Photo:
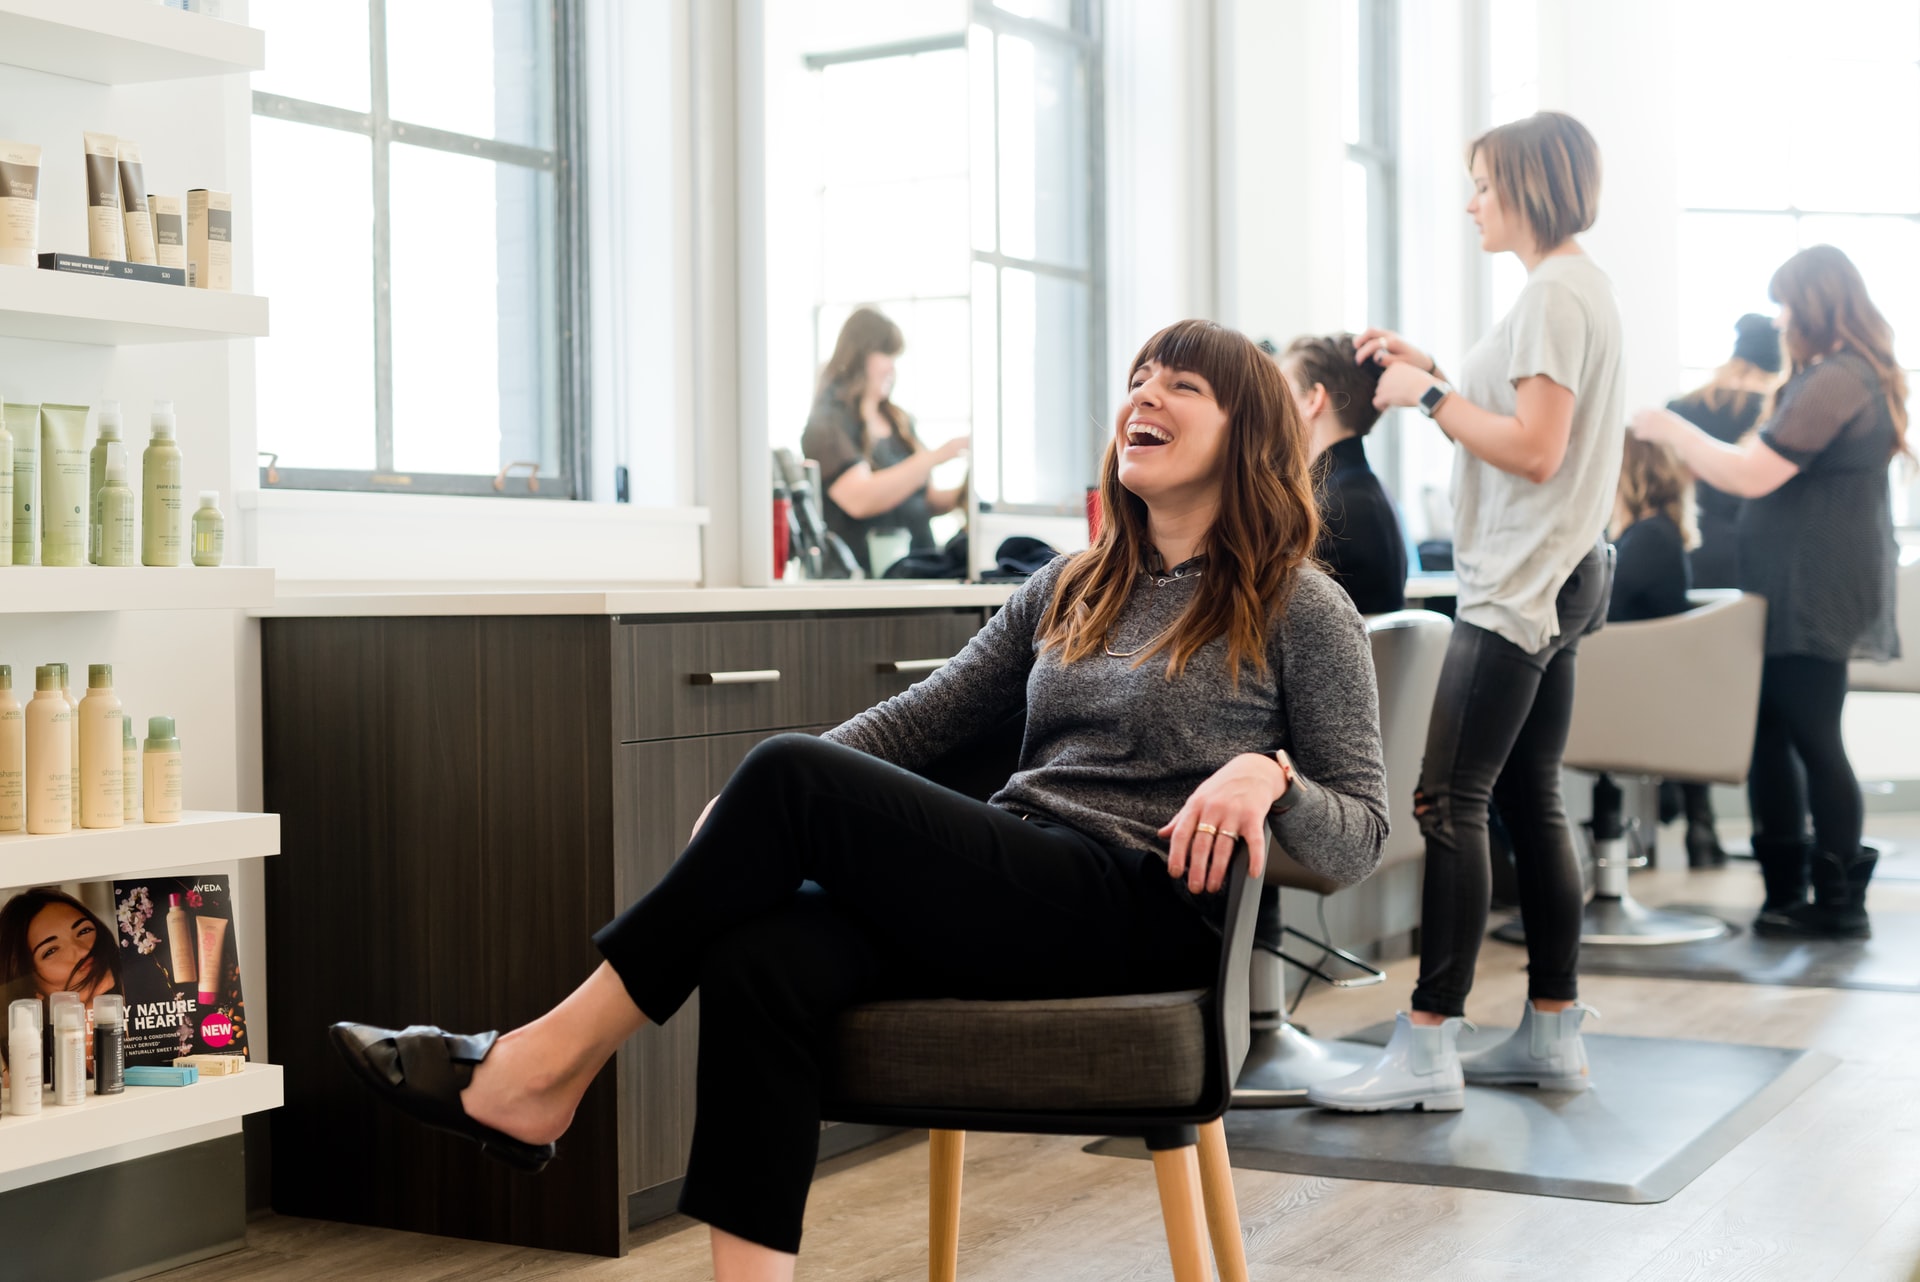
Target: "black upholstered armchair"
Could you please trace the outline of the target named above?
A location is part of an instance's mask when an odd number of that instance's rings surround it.
[[[1249,882],[1245,846],[1235,853],[1228,882],[1228,908],[1216,983],[1209,989],[1089,998],[1027,1001],[891,1000],[854,1007],[840,1019],[825,1115],[839,1120],[931,1130],[930,1279],[956,1278],[962,1157],[965,1131],[1135,1136],[1151,1149],[1176,1282],[1210,1280],[1207,1240],[1227,1282],[1246,1279],[1246,1267],[1221,1120],[1248,1046],[1248,976],[1259,888]],[[983,799],[1006,780],[1017,758],[1020,724],[1018,717],[925,773],[937,781]]]

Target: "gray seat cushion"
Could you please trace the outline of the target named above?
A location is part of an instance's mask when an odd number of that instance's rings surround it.
[[[1187,1108],[1199,1103],[1207,1067],[1205,1031],[1210,990],[1089,998],[1013,1001],[922,999],[875,1002],[850,1009],[840,1018],[835,1031],[837,1062],[827,1095],[841,1103],[918,1108],[1074,1112],[1106,1109]]]

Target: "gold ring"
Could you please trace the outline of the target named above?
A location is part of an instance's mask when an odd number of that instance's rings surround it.
[[[1196,828],[1197,832],[1204,833],[1210,835],[1218,835],[1218,830],[1214,825],[1203,823],[1199,823]]]

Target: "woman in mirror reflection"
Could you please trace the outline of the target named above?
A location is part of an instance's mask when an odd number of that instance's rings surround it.
[[[1373,870],[1386,832],[1385,778],[1368,633],[1350,600],[1310,559],[1318,531],[1303,423],[1277,366],[1246,337],[1208,321],[1184,321],[1151,337],[1132,364],[1102,463],[1103,530],[1090,550],[1057,559],[1027,580],[953,660],[918,684],[819,737],[782,734],[757,745],[695,824],[693,836],[661,882],[595,937],[606,964],[542,1018],[502,1036],[335,1025],[334,1043],[372,1090],[421,1120],[479,1141],[497,1156],[531,1169],[546,1162],[589,1085],[626,1039],[700,995],[697,1119],[679,1209],[710,1224],[717,1279],[791,1279],[832,1064],[825,1056],[838,1015],[857,1002],[904,996],[1015,999],[1137,993],[1211,986],[1218,972],[1228,859],[1244,843],[1252,877],[1263,875],[1269,832],[1295,859],[1343,885]],[[1025,718],[1017,770],[990,802],[971,799],[916,774],[1014,718]]]
[[[1759,431],[1733,444],[1717,439],[1668,410],[1645,409],[1633,417],[1634,434],[1671,446],[1700,480],[1742,500],[1737,523],[1737,587],[1767,597],[1768,609],[1758,722],[1747,784],[1755,860],[1762,871],[1765,899],[1754,924],[1755,933],[1790,937],[1863,938],[1871,932],[1863,901],[1878,855],[1861,845],[1865,804],[1841,734],[1850,659],[1889,660],[1901,652],[1895,626],[1896,552],[1888,466],[1906,447],[1908,384],[1894,353],[1892,330],[1850,258],[1830,244],[1800,250],[1774,273],[1770,286],[1792,371]]]
[[[929,450],[918,438],[912,418],[891,401],[897,358],[905,347],[900,327],[873,307],[859,307],[849,316],[819,377],[815,401],[802,438],[803,456],[820,464],[828,528],[845,540],[868,577],[885,572],[886,564],[874,564],[869,535],[904,534],[906,544],[899,553],[933,551],[935,544],[930,518],[955,510],[964,501],[965,485],[938,489],[930,479],[937,466],[965,455],[971,439],[963,434]]]
[[[1570,115],[1543,112],[1484,133],[1466,149],[1473,193],[1466,207],[1486,253],[1513,252],[1528,269],[1528,281],[1505,318],[1462,359],[1456,389],[1428,354],[1397,333],[1373,328],[1360,336],[1356,359],[1383,365],[1375,405],[1418,408],[1457,446],[1453,484],[1458,612],[1436,695],[1414,808],[1426,843],[1419,980],[1387,1046],[1370,1065],[1307,1090],[1313,1105],[1349,1111],[1463,1108],[1465,1082],[1582,1091],[1589,1082],[1576,980],[1584,891],[1559,785],[1570,725],[1579,639],[1604,623],[1611,574],[1605,533],[1620,462],[1625,411],[1620,318],[1608,279],[1574,239],[1597,218],[1601,159],[1592,135]],[[1491,882],[1488,818],[1491,799],[1510,833],[1528,952],[1528,999],[1513,1035],[1464,1057],[1456,1047],[1489,910]]]

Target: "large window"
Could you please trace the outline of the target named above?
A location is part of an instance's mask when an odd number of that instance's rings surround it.
[[[928,446],[971,433],[971,491],[982,508],[1078,511],[1105,441],[1104,314],[1098,0],[808,0],[767,7],[767,315],[769,435],[775,444],[797,445],[816,378],[849,311],[862,304],[878,305],[906,335],[893,394]],[[970,466],[954,462],[935,475],[937,486],[957,484]]]
[[[1678,65],[1687,70],[1679,85],[1679,335],[1685,386],[1697,386],[1731,353],[1734,320],[1747,311],[1773,313],[1766,286],[1775,268],[1799,249],[1822,242],[1838,246],[1859,265],[1875,303],[1890,321],[1910,385],[1920,391],[1920,163],[1920,7],[1896,0],[1833,0],[1815,13],[1780,0],[1698,1],[1680,8]],[[1907,494],[1898,503],[1909,522]]]
[[[274,464],[261,473],[265,486],[574,497],[584,470],[585,286],[578,191],[577,0],[252,0],[251,19],[267,31],[274,52],[269,69],[254,79],[255,279],[273,305],[273,337],[257,344],[259,444]]]
[[[1342,7],[1342,40],[1344,65],[1343,130],[1347,154],[1342,205],[1346,235],[1344,272],[1346,328],[1357,333],[1372,325],[1391,327],[1398,325],[1398,223],[1396,118],[1398,109],[1397,0],[1344,0]]]

